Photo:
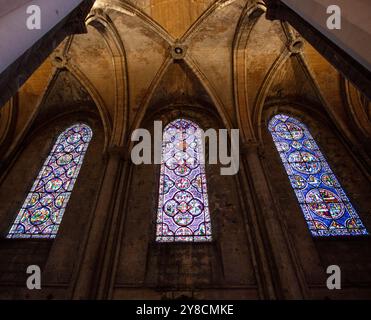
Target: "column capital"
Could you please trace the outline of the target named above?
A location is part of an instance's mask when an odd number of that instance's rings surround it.
[[[265,150],[264,146],[260,143],[256,141],[249,141],[241,145],[241,154],[244,155],[257,154],[262,160],[265,156]]]
[[[104,154],[104,158],[107,159],[111,157],[126,161],[130,158],[130,155],[128,151],[128,148],[126,147],[114,145],[113,146],[109,146]]]

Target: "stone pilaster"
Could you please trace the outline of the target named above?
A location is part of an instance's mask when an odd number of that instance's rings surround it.
[[[247,174],[251,182],[252,190],[257,201],[257,225],[255,226],[261,234],[266,255],[269,261],[270,275],[273,279],[273,283],[276,293],[277,298],[294,299],[302,299],[305,295],[304,283],[301,278],[300,274],[295,265],[291,247],[286,234],[287,230],[283,226],[280,215],[274,202],[268,180],[269,176],[264,167],[264,159],[265,155],[263,147],[257,143],[250,142],[242,146],[242,158],[246,164]]]
[[[96,298],[98,290],[102,282],[102,277],[106,277],[107,271],[107,254],[111,254],[111,249],[113,226],[116,220],[115,204],[117,200],[119,189],[120,179],[126,159],[128,159],[126,149],[122,147],[114,146],[107,150],[105,156],[106,167],[103,179],[92,222],[85,243],[85,249],[83,255],[75,282],[72,297],[74,299],[79,299]]]

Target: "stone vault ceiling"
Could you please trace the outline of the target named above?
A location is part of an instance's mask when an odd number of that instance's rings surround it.
[[[179,0],[175,1],[171,0],[130,0],[134,5],[150,16],[160,25],[175,38],[180,38],[202,14],[206,11],[208,7],[216,1],[214,0]]]
[[[127,142],[131,131],[140,126],[147,113],[166,104],[208,107],[208,111],[217,112],[226,128],[241,128],[241,138],[246,141],[259,139],[262,110],[268,104],[292,103],[300,106],[304,103],[330,115],[344,130],[348,126],[345,91],[341,89],[344,81],[336,70],[292,29],[287,23],[267,20],[265,16],[265,6],[257,0],[97,0],[86,21],[88,33],[68,37],[21,89],[18,94],[19,107],[23,111],[17,121],[17,134],[26,129],[26,124],[35,110],[46,108],[46,104],[42,104],[43,98],[56,85],[55,74],[63,70],[71,73],[73,77],[65,73],[61,80],[75,79],[73,88],[85,88],[99,111],[109,143],[121,145]],[[173,59],[171,48],[180,44],[186,48],[183,60],[177,61]],[[47,112],[59,111],[55,104],[49,104]]]

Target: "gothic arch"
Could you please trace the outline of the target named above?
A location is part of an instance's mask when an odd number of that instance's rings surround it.
[[[248,80],[246,70],[246,61],[247,47],[251,33],[257,21],[264,13],[266,11],[265,6],[259,5],[249,5],[247,4],[241,16],[233,42],[233,48],[234,82],[235,107],[238,125],[242,133],[241,137],[244,141],[253,138],[254,134],[252,122],[252,118],[249,105],[253,102],[248,102],[248,95],[246,87]]]
[[[340,183],[348,176],[351,176],[352,171],[357,172],[358,179],[364,183],[369,179],[361,162],[359,162],[356,156],[344,138],[336,123],[328,115],[324,114],[315,106],[305,102],[301,104],[293,104],[283,100],[281,103],[277,102],[265,106],[262,114],[262,118],[258,129],[262,138],[259,143],[264,146],[264,150],[271,150],[271,140],[267,132],[270,119],[278,114],[285,114],[297,119],[306,125],[330,166],[339,179]],[[361,215],[364,219],[367,228],[370,220],[361,211]],[[341,160],[346,157],[349,168],[344,168]],[[357,201],[352,201],[357,209]],[[265,155],[263,160],[267,161]],[[352,195],[354,192],[348,192]],[[285,170],[276,168],[281,171]]]
[[[205,91],[210,99],[212,105],[211,107],[217,110],[219,116],[222,120],[224,127],[231,130],[232,126],[231,121],[226,113],[221,101],[218,99],[216,94],[214,94],[214,90],[208,82],[206,77],[202,73],[196,65],[191,62],[190,58],[185,58],[184,63],[185,67],[189,70]],[[141,124],[145,118],[148,111],[151,106],[152,100],[158,89],[160,85],[162,80],[173,63],[176,63],[169,57],[164,63],[155,78],[148,92],[145,100],[144,105],[141,106],[133,124],[131,132],[140,127]],[[197,100],[193,102],[197,105]]]
[[[327,267],[329,262],[336,257],[337,261],[345,267],[349,261],[355,261],[347,257],[342,250],[346,247],[350,250],[361,250],[365,255],[369,246],[369,237],[353,239],[345,238],[339,238],[334,241],[317,240],[311,237],[296,197],[276,149],[268,129],[269,120],[276,114],[285,114],[294,117],[306,124],[334,173],[343,187],[365,226],[369,230],[371,225],[367,195],[370,191],[369,181],[361,166],[354,156],[333,120],[326,114],[319,111],[316,107],[306,103],[293,105],[287,101],[265,105],[259,129],[262,137],[260,143],[262,147],[261,158],[264,170],[268,177],[268,182],[271,189],[271,200],[277,209],[277,218],[284,224],[296,261],[298,269],[303,274],[304,282],[310,288],[319,282],[326,281],[321,270]],[[345,282],[352,281],[350,277]],[[351,273],[352,267],[347,270]],[[365,278],[367,273],[362,273]]]
[[[368,101],[366,97],[361,94],[349,81],[344,78],[343,77],[341,86],[344,93],[343,94],[345,102],[348,106],[349,112],[354,121],[357,125],[357,126],[362,132],[365,138],[370,139],[371,137],[371,126],[370,122],[371,112],[371,102]]]
[[[115,72],[116,93],[115,110],[111,140],[109,145],[116,145],[120,146],[122,145],[127,133],[128,121],[128,98],[129,94],[126,55],[124,46],[120,36],[114,24],[107,13],[101,9],[94,9],[86,19],[86,23],[92,25],[102,36],[112,56],[112,61]]]
[[[313,237],[328,237],[368,235],[368,232],[354,207],[345,192],[341,184],[332,170],[330,165],[318,145],[316,140],[312,135],[307,125],[303,121],[284,113],[280,113],[270,118],[268,128],[286,171],[286,173],[289,178],[292,188],[295,192],[304,217],[308,225],[308,229]]]
[[[85,75],[76,65],[68,64],[66,67],[77,79],[84,87],[90,95],[95,103],[100,115],[103,125],[105,136],[105,149],[107,149],[109,144],[110,139],[112,134],[112,127],[108,111],[102,98],[98,91]]]
[[[110,3],[102,8],[99,7],[98,4],[93,7],[93,11],[95,9],[101,11],[111,10],[116,12],[119,14],[126,14],[130,16],[136,16],[140,18],[154,33],[162,37],[167,43],[171,44],[175,42],[175,40],[164,28],[148,15],[133,4],[129,2],[125,2],[117,0],[110,0]]]
[[[86,123],[76,122],[57,135],[55,142],[49,154],[34,181],[33,185],[17,215],[8,233],[7,238],[39,238],[54,239],[58,234],[59,228],[63,220],[63,216],[83,164],[86,152],[93,137],[93,131]]]

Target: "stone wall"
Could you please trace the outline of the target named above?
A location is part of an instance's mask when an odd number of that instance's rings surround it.
[[[262,132],[264,139],[264,162],[269,173],[269,182],[272,188],[274,197],[272,201],[276,202],[280,217],[285,223],[287,227],[286,231],[293,245],[297,259],[296,263],[298,268],[303,274],[309,290],[309,296],[315,298],[350,298],[357,297],[366,298],[370,296],[371,274],[370,276],[371,255],[369,249],[371,242],[370,237],[318,239],[311,236],[294,192],[292,189],[284,168],[267,127],[270,118],[272,114],[281,112],[296,117],[306,124],[328,162],[368,230],[371,228],[371,219],[369,201],[369,197],[371,190],[369,181],[362,167],[357,162],[356,157],[345,143],[329,119],[302,107],[299,112],[295,106],[286,106],[278,108],[266,110],[262,126]],[[343,290],[331,292],[327,290],[326,283],[327,276],[326,270],[329,265],[339,265],[342,271]]]
[[[96,116],[89,114],[73,113],[68,116],[48,122],[37,130],[31,131],[7,171],[2,177],[0,191],[0,227],[2,238],[0,245],[1,260],[0,265],[1,278],[0,283],[0,298],[67,298],[76,272],[84,238],[89,229],[90,220],[94,211],[95,200],[99,192],[99,188],[102,172],[104,134],[100,123]],[[61,226],[56,239],[50,240],[35,239],[31,240],[24,240],[4,239],[22,205],[54,143],[56,138],[61,132],[82,119],[92,128],[94,135],[89,147],[81,170],[65,212]],[[42,282],[44,289],[40,292],[26,290],[26,283],[27,275],[26,270],[29,265],[39,265],[42,271]],[[9,285],[11,289],[7,289]]]

